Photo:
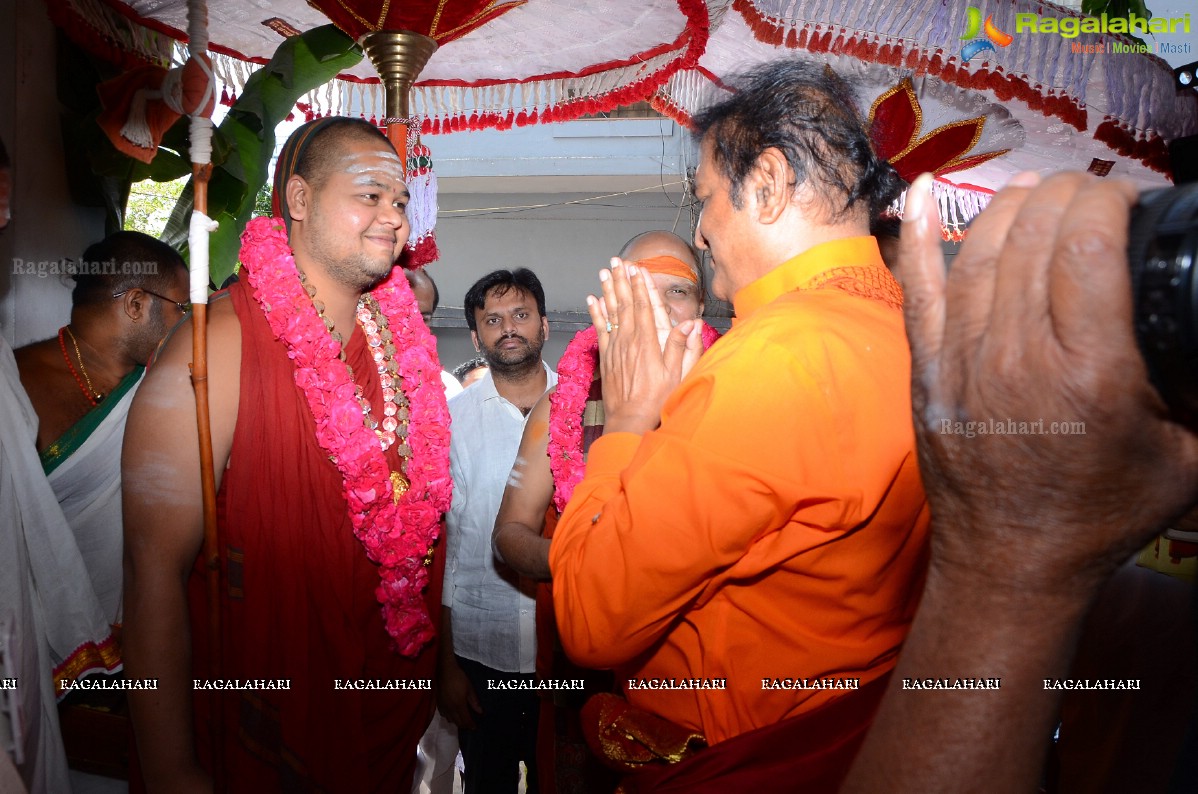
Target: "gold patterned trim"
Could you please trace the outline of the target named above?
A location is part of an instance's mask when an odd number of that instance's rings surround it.
[[[439,43],[465,28],[471,28],[484,18],[492,14],[502,5],[509,5],[508,11],[525,4],[528,0],[521,0],[517,2],[509,2],[505,3],[501,0],[494,0],[471,19],[452,29],[439,34],[435,32],[441,13],[440,6],[428,35],[438,41]],[[447,4],[447,0],[442,0],[441,7]]]
[[[881,302],[894,308],[902,309],[903,295],[901,287],[889,270],[883,267],[849,267],[831,268],[817,275],[801,286],[798,290],[836,289],[864,298]]]
[[[65,683],[72,682],[90,672],[103,671],[109,673],[114,672],[121,667],[120,626],[114,624],[112,633],[99,643],[88,641],[81,645],[52,671],[55,695],[60,699],[66,694]]]
[[[357,21],[369,30],[375,32],[382,30],[384,22],[389,11],[390,4],[391,0],[384,0],[381,9],[378,20],[372,25],[370,21],[360,15],[343,0],[338,0],[338,4]]]
[[[915,130],[917,135],[922,126],[922,108],[914,92],[913,85],[910,78],[904,78],[900,83],[887,90],[877,97],[871,106],[867,118],[867,122],[871,127],[874,122],[877,109],[889,98],[899,93],[905,93],[916,120]]]

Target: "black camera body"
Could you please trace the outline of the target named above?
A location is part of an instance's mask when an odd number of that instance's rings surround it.
[[[1132,214],[1129,226],[1128,256],[1132,282],[1135,332],[1152,381],[1176,417],[1191,427],[1198,425],[1198,262],[1198,183],[1143,193]]]

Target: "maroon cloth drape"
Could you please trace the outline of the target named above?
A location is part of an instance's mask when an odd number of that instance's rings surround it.
[[[537,675],[542,678],[586,680],[585,692],[558,693],[543,699],[538,728],[537,761],[541,794],[610,794],[618,783],[618,776],[604,765],[588,748],[581,722],[581,706],[591,694],[616,691],[613,674],[609,671],[595,671],[578,666],[567,657],[558,637],[551,582],[539,582],[536,589]],[[582,448],[585,454],[593,441],[602,435],[603,424],[594,420],[603,413],[593,414],[589,422],[584,408]],[[603,405],[597,351],[593,358],[594,371],[587,397],[587,408]],[[552,503],[547,507],[542,536],[551,540],[560,515]]]
[[[202,561],[198,561],[190,581],[194,678],[209,678],[215,668],[223,679],[291,679],[289,691],[195,692],[197,744],[206,767],[211,758],[206,721],[216,707],[223,727],[224,769],[216,775],[223,788],[236,791],[408,791],[414,770],[417,742],[431,718],[434,702],[432,690],[337,690],[337,679],[371,679],[416,682],[434,677],[436,648],[433,642],[414,660],[393,651],[375,595],[380,576],[353,532],[342,490],[342,477],[316,441],[313,419],[303,394],[294,384],[293,369],[283,344],[275,339],[247,284],[242,281],[228,290],[241,325],[242,353],[237,425],[228,465],[218,495],[222,576],[221,661],[214,668],[207,644],[207,620]],[[347,358],[372,405],[383,405],[377,374],[360,329],[355,327],[347,345]],[[443,556],[440,542],[425,599],[435,626],[439,626]],[[394,446],[386,454],[392,470],[399,470]]]

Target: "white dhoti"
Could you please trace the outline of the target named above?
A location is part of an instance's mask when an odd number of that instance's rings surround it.
[[[0,746],[10,756],[29,791],[57,793],[70,790],[66,760],[59,729],[52,672],[82,645],[111,646],[110,629],[96,597],[72,533],[45,476],[36,451],[37,418],[21,386],[16,364],[7,341],[0,337]]]
[[[145,370],[139,366],[126,377],[108,397],[46,449],[41,456],[42,464],[54,493],[74,536],[105,618],[112,624],[121,624],[123,528],[120,462],[124,431],[129,409]]]

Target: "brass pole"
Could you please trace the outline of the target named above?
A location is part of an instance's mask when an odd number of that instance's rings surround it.
[[[438,46],[433,38],[410,31],[379,31],[360,37],[359,43],[377,70],[385,90],[385,107],[389,137],[405,165],[407,157],[407,124],[396,120],[408,119],[410,91],[419,75]]]

